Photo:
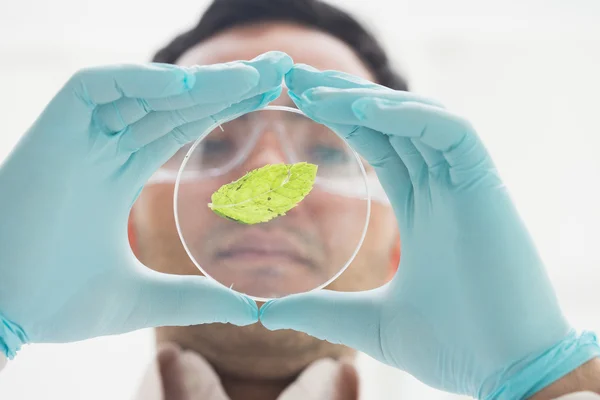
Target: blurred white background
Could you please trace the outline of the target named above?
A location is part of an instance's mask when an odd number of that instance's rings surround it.
[[[543,254],[567,314],[576,328],[600,331],[600,252],[596,252],[600,239],[600,159],[597,155],[600,147],[600,3],[596,0],[508,0],[497,2],[474,0],[337,0],[378,33],[399,67],[407,74],[414,90],[437,98],[472,120],[492,153]],[[92,0],[0,1],[0,157],[1,161],[63,83],[79,68],[98,64],[147,61],[153,51],[194,23],[208,2],[201,0],[144,1],[140,0]],[[131,398],[153,350],[151,331],[140,332],[68,345],[28,345],[0,376],[0,399],[11,400],[49,398],[98,400]],[[364,399],[394,398],[447,399],[455,398],[424,387],[412,378],[365,358],[361,365]]]

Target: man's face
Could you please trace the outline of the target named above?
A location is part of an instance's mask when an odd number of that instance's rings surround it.
[[[185,236],[194,240],[193,248],[200,249],[195,255],[201,265],[217,266],[209,272],[223,284],[229,278],[240,291],[251,294],[304,291],[326,281],[345,261],[355,248],[364,224],[364,201],[314,190],[295,210],[263,227],[241,225],[215,216],[208,207],[192,206],[196,212],[186,213]],[[317,340],[301,333],[290,331],[269,332],[259,324],[240,328],[225,323],[185,327],[164,327],[157,330],[158,341],[174,341],[205,356],[221,374],[247,378],[273,379],[293,376],[314,360],[325,357],[337,358],[352,351],[344,347]],[[232,29],[216,36],[189,50],[179,61],[180,65],[211,64],[251,58],[268,51],[279,50],[290,55],[296,63],[308,64],[320,69],[338,70],[373,80],[373,76],[347,45],[325,33],[289,24],[272,23]],[[156,184],[146,186],[134,207],[133,219],[138,248],[137,255],[144,264],[157,271],[174,274],[201,274],[184,250],[175,227],[173,212],[173,184]],[[349,291],[369,290],[383,285],[393,272],[392,253],[398,242],[397,226],[390,207],[374,202],[367,236],[359,253],[347,270],[327,288],[334,290]],[[186,196],[181,201],[209,203],[211,194],[223,184],[239,178],[244,172],[265,165],[285,162],[280,137],[266,129],[244,163],[217,177],[208,178],[185,189]],[[214,151],[223,151],[221,142],[227,140],[226,133],[215,132]],[[169,163],[177,168],[181,159],[181,152]],[[284,254],[269,250],[268,246],[288,249]],[[288,104],[287,96],[283,95],[275,104]],[[274,113],[264,117],[267,122],[276,117]],[[334,143],[326,143],[330,149]]]
[[[355,156],[343,140],[328,128],[299,113],[267,110],[247,114],[222,124],[207,135],[186,158],[190,146],[186,146],[161,168],[171,174],[177,173],[185,157],[186,165],[178,188],[177,211],[180,231],[189,252],[205,273],[224,285],[258,298],[274,298],[307,291],[323,285],[334,277],[350,258],[362,238],[368,213],[365,187],[362,183],[363,174]],[[309,194],[284,216],[259,224],[243,224],[220,216],[205,205],[223,203],[223,200],[212,200],[212,194],[222,186],[242,177],[246,172],[268,165],[278,165],[296,163],[301,161],[318,165],[316,182]],[[274,209],[279,203],[289,201],[289,197],[273,191],[265,199]],[[274,103],[281,105],[293,105],[285,92]],[[279,181],[287,179],[285,166],[279,174]],[[291,176],[303,176],[294,166]],[[241,186],[233,194],[249,193]],[[377,180],[372,170],[368,179]]]

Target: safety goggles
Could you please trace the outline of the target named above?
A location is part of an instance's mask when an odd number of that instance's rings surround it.
[[[318,171],[314,186],[334,194],[354,198],[366,198],[369,194],[374,201],[389,203],[373,170],[369,168],[365,169],[359,156],[336,134],[326,126],[316,123],[297,110],[286,107],[271,106],[269,110],[262,110],[242,115],[227,122],[222,123],[205,133],[197,143],[185,146],[152,176],[146,185],[175,183],[178,175],[181,183],[200,183],[207,180],[222,177],[237,169],[241,169],[248,160],[261,152],[276,151],[279,162],[291,163],[308,162],[318,165]],[[185,167],[179,171],[185,158]],[[269,139],[264,140],[265,134],[269,134]]]

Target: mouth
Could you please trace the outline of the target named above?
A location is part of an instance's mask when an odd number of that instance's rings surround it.
[[[283,232],[266,232],[258,230],[250,230],[237,237],[226,246],[216,252],[214,257],[218,261],[223,261],[232,263],[241,267],[246,266],[252,268],[262,267],[272,269],[285,268],[291,266],[301,266],[310,269],[317,269],[317,265],[311,257],[307,255],[307,251],[298,243]]]
[[[267,251],[260,249],[235,249],[218,252],[216,255],[217,259],[222,260],[229,260],[233,261],[237,260],[246,262],[250,264],[262,263],[270,267],[282,264],[300,264],[313,268],[312,262],[306,258],[300,256],[296,254],[284,251]]]
[[[327,271],[323,266],[327,264],[322,258],[321,250],[309,231],[302,230],[298,227],[280,227],[267,229],[255,226],[251,227],[241,227],[220,233],[217,240],[218,246],[212,249],[208,265],[212,265],[208,273],[226,286],[230,286],[241,292],[263,298],[276,298],[295,293],[300,293],[314,288],[327,280]]]

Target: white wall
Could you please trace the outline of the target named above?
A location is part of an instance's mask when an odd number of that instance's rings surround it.
[[[475,123],[494,157],[543,254],[566,311],[576,327],[600,330],[599,297],[600,271],[600,208],[599,172],[600,124],[600,2],[593,0],[515,0],[495,2],[476,0],[337,0],[369,23],[384,39],[386,45],[418,91],[438,98],[451,108],[469,117]],[[145,61],[154,50],[174,34],[194,23],[206,0],[171,0],[167,2],[135,0],[90,0],[18,1],[0,0],[0,160],[9,153],[12,146],[70,74],[84,66],[131,61]],[[41,345],[28,346],[0,377],[0,399],[16,400],[46,398],[79,399],[129,399],[151,355],[152,333],[144,331],[120,336],[61,346]],[[365,358],[362,366],[365,392],[372,398],[414,398],[445,399],[454,398],[425,388],[416,381]]]

